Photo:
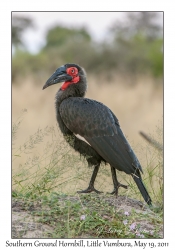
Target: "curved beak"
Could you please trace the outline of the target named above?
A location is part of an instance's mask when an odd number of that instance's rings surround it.
[[[61,66],[61,67],[57,69],[49,79],[48,79],[43,87],[43,89],[44,89],[54,84],[55,84],[65,81],[71,81],[72,79],[72,77],[71,76],[67,74],[66,69],[66,67],[65,66]]]

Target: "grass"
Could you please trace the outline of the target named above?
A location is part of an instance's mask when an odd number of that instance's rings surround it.
[[[136,212],[134,208],[129,212],[112,207],[105,199],[102,195],[98,196],[95,194],[89,194],[76,197],[72,197],[68,195],[53,192],[48,196],[43,196],[38,199],[30,200],[23,197],[23,210],[31,211],[31,207],[33,207],[31,214],[38,217],[37,222],[43,223],[50,226],[53,230],[44,234],[44,237],[49,238],[160,238],[160,231],[162,227],[162,213],[149,210],[142,213]]]
[[[145,143],[139,133],[140,130],[146,133],[150,133],[154,130],[158,120],[162,117],[163,111],[163,96],[161,84],[155,85],[155,78],[150,78],[145,76],[139,77],[133,81],[134,84],[129,83],[131,79],[130,75],[123,75],[121,76],[115,75],[114,80],[109,82],[109,80],[105,79],[103,75],[100,75],[96,78],[90,75],[88,78],[89,87],[88,85],[87,97],[101,102],[108,106],[116,115],[119,120],[122,129],[125,135],[128,136],[130,143],[139,144],[139,145]],[[52,86],[43,91],[42,88],[47,78],[41,78],[39,82],[34,82],[32,78],[23,81],[12,85],[12,101],[13,123],[19,116],[19,112],[23,107],[27,108],[28,112],[24,120],[16,141],[18,145],[22,145],[26,137],[35,133],[37,128],[39,127],[43,128],[48,126],[50,127],[54,126],[56,131],[57,128],[55,115],[54,102],[55,94],[59,87],[59,85]],[[37,150],[43,152],[43,144],[38,145]],[[142,162],[142,166],[146,162]]]
[[[148,143],[137,133],[141,130],[146,133],[150,131],[149,135],[155,140],[162,144],[162,121],[154,131],[158,120],[162,115],[163,100],[162,95],[162,88],[154,84],[155,79],[143,76],[134,80],[132,85],[130,75],[122,76],[115,75],[115,82],[107,82],[101,74],[100,81],[91,76],[88,77],[89,85],[87,97],[98,100],[108,106],[118,116],[121,127],[143,167],[143,180],[153,201],[153,208],[139,208],[132,203],[128,207],[125,197],[144,201],[131,177],[121,172],[117,172],[119,181],[129,186],[128,190],[119,189],[119,196],[117,200],[106,193],[113,190],[112,180],[109,166],[101,165],[95,184],[95,188],[105,193],[98,195],[94,194],[78,195],[75,191],[87,188],[92,172],[87,166],[87,162],[70,148],[65,142],[57,127],[54,109],[54,97],[58,87],[48,88],[46,92],[41,89],[46,79],[40,79],[41,85],[34,83],[32,78],[18,84],[12,85],[13,124],[12,129],[12,190],[13,200],[21,202],[21,211],[25,211],[38,222],[39,221],[44,225],[48,225],[53,229],[48,232],[43,232],[43,237],[56,238],[151,238],[161,238],[161,234],[163,222],[163,154]],[[22,111],[19,116],[20,107],[28,107]],[[126,216],[127,208],[132,208]]]
[[[87,168],[87,163],[65,143],[59,132],[55,131],[54,127],[46,127],[43,129],[39,129],[32,135],[20,146],[16,146],[16,141],[26,110],[23,110],[20,117],[14,123],[12,127],[12,138],[13,146],[12,157],[18,168],[13,168],[12,175],[12,194],[14,199],[22,201],[23,210],[30,211],[33,216],[37,216],[39,222],[50,226],[54,229],[49,232],[45,233],[44,237],[53,238],[137,238],[160,238],[160,232],[163,222],[163,180],[162,176],[163,172],[163,158],[162,153],[149,145],[145,148],[138,148],[146,153],[147,161],[147,165],[144,177],[144,181],[153,200],[153,207],[138,213],[137,209],[134,206],[129,213],[125,211],[125,207],[119,209],[115,206],[110,204],[111,199],[115,202],[115,198],[105,194],[99,195],[93,194],[79,195],[74,193],[79,189],[82,189],[88,185],[87,175],[90,178],[92,170]],[[112,191],[112,181],[108,166],[101,166],[97,181],[95,183],[96,188],[103,191]],[[118,194],[142,200],[139,192],[132,179],[127,175],[119,173],[121,181],[126,183],[130,186],[127,191],[120,189]],[[37,146],[43,144],[43,152],[37,150]],[[161,128],[156,131],[161,138]],[[21,161],[25,155],[27,157],[25,162]],[[149,227],[143,225],[146,221]],[[32,212],[30,207],[35,207]],[[154,228],[152,231],[151,226]]]

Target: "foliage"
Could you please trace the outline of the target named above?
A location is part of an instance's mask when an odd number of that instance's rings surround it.
[[[155,77],[162,77],[163,71],[163,46],[162,27],[154,21],[157,17],[156,12],[128,12],[122,22],[115,22],[109,29],[109,39],[101,42],[95,42],[85,27],[70,28],[59,25],[49,29],[46,35],[46,44],[36,55],[32,55],[28,52],[16,50],[16,52],[13,57],[12,70],[12,80],[14,80],[21,76],[32,76],[36,78],[40,75],[44,74],[49,75],[59,66],[68,62],[73,62],[79,64],[85,68],[88,72],[98,74],[96,73],[107,75],[108,78],[112,77],[113,72],[120,72],[123,74],[129,73],[135,76],[138,74],[151,74]],[[19,35],[25,29],[21,29]]]
[[[111,25],[110,30],[110,31],[117,42],[119,36],[123,38],[123,40],[130,40],[130,38],[134,37],[138,34],[142,34],[148,40],[153,40],[159,38],[157,37],[162,37],[163,30],[161,25],[160,27],[160,23],[157,23],[157,18],[158,20],[159,16],[158,12],[151,12],[143,11],[145,12],[139,11],[141,12],[128,12],[126,16],[125,14],[125,18],[124,22],[123,19],[115,22]]]
[[[13,143],[12,154],[12,163],[19,161],[19,168],[13,165],[12,172],[12,196],[18,202],[22,201],[23,207],[23,211],[25,210],[37,217],[37,221],[51,226],[54,230],[44,235],[48,238],[71,238],[88,236],[89,238],[159,238],[163,222],[163,203],[162,199],[163,191],[163,180],[162,176],[163,168],[163,156],[161,151],[158,155],[156,149],[152,153],[152,149],[147,152],[148,156],[147,168],[146,168],[144,181],[153,200],[153,206],[146,210],[139,212],[133,208],[131,212],[124,211],[115,206],[115,198],[105,194],[97,195],[99,194],[71,195],[77,188],[77,184],[85,181],[87,186],[87,177],[93,169],[88,170],[87,165],[82,159],[80,160],[77,154],[74,154],[67,144],[61,139],[58,140],[54,127],[47,127],[43,129],[39,129],[24,142],[20,147],[16,147],[16,141],[22,120],[26,110],[23,110],[20,116],[12,126],[12,139]],[[125,209],[125,199],[129,196],[136,198],[141,197],[137,187],[131,182],[127,179],[129,187],[128,191],[125,191],[122,204]],[[100,184],[103,191],[109,172],[106,167],[101,166],[98,178],[101,181],[96,181],[96,186]],[[41,142],[43,146],[43,153],[37,153],[37,147]],[[21,163],[24,154],[29,156],[25,162]],[[159,128],[157,132],[162,138],[162,130]],[[52,139],[44,144],[45,137]],[[145,223],[151,225],[145,231]],[[65,193],[67,185],[70,189]],[[123,191],[120,189],[120,199]],[[125,173],[123,179],[127,178]],[[137,201],[133,200],[133,205]],[[34,149],[34,154],[31,153]],[[154,164],[158,161],[157,165]]]
[[[139,210],[136,211],[134,207],[132,208],[126,205],[126,209],[130,208],[129,212],[120,207],[111,204],[112,200],[109,196],[105,197],[103,195],[89,194],[78,196],[69,196],[63,193],[53,192],[48,195],[42,196],[33,200],[29,198],[20,196],[19,192],[14,194],[16,203],[20,204],[22,211],[26,210],[30,214],[30,218],[35,215],[37,219],[37,223],[40,223],[51,226],[49,232],[43,232],[44,238],[113,238],[161,238],[162,225],[163,221],[162,211],[156,211],[143,207],[143,211]],[[20,235],[21,238],[24,235]]]
[[[35,27],[34,26],[34,25],[33,21],[29,18],[23,17],[13,16],[12,21],[12,45],[16,47],[20,45],[24,46],[23,40],[22,39],[22,35],[26,29],[31,28]]]
[[[44,77],[46,70],[45,70],[47,67],[48,71],[52,71],[56,68],[53,67],[56,66],[53,62],[51,67],[49,58],[47,54],[42,52],[36,55],[30,54],[28,51],[22,50],[17,49],[13,57],[12,58],[12,80],[18,80],[19,77],[23,82],[24,77],[28,76],[29,77],[34,77],[39,78],[42,74]]]
[[[24,114],[27,110],[23,110],[21,115],[13,125],[12,128],[12,140],[13,144],[12,153],[12,160],[13,164],[17,162],[12,172],[12,185],[13,189],[28,197],[36,199],[36,197],[46,195],[51,192],[57,190],[67,190],[68,194],[77,190],[77,184],[85,182],[87,186],[87,175],[91,175],[92,169],[87,169],[87,162],[77,154],[67,145],[61,135],[56,133],[54,127],[47,127],[43,129],[39,129],[25,141],[23,145],[16,147],[16,139]],[[155,148],[153,151],[149,146],[145,149],[141,148],[142,151],[144,151],[147,158],[147,166],[145,170],[145,174],[143,180],[155,204],[156,204],[162,207],[163,185],[163,154]],[[133,197],[141,199],[141,195],[133,180],[129,176],[122,172],[120,175],[121,181],[129,185],[129,188],[127,192],[127,196]],[[108,188],[110,184],[106,181],[109,176],[109,167],[101,165],[96,183],[100,189],[104,189],[106,184]],[[37,154],[37,145],[41,143],[43,144],[45,138],[51,138],[46,143],[43,149],[43,153]],[[23,160],[24,154],[28,156],[24,163]],[[158,130],[159,135],[162,139],[161,129]],[[121,189],[120,193],[126,193],[126,191]],[[57,136],[62,137],[58,139]]]
[[[155,21],[158,15],[154,12],[130,12],[126,17],[125,22],[118,22],[114,23],[110,30],[112,34],[113,38],[113,45],[116,52],[117,56],[120,61],[119,67],[135,74],[139,72],[141,73],[150,72],[152,75],[157,77],[162,75],[163,69],[163,38],[162,29]]]
[[[45,50],[51,48],[55,47],[56,48],[63,46],[64,46],[68,43],[72,43],[77,44],[84,42],[90,42],[91,38],[89,34],[85,28],[68,28],[61,26],[55,26],[49,30],[46,36],[46,44],[43,49]]]

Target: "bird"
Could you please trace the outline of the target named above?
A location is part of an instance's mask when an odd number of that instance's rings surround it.
[[[119,121],[113,112],[106,106],[102,103],[85,97],[87,89],[87,79],[85,69],[74,63],[67,63],[59,67],[49,78],[44,85],[43,90],[50,86],[61,82],[62,84],[57,93],[55,98],[56,118],[60,129],[66,142],[86,159],[89,167],[94,167],[94,169],[87,189],[79,191],[77,193],[89,193],[93,191],[97,193],[102,193],[96,189],[95,190],[94,184],[100,165],[103,162],[110,165],[114,189],[111,193],[117,196],[119,187],[128,188],[128,186],[124,185],[117,180],[116,170],[125,172],[126,174],[131,175],[144,199],[147,204],[151,205],[152,201],[142,180],[141,174],[143,171],[140,163],[133,150],[129,144],[120,127]]]

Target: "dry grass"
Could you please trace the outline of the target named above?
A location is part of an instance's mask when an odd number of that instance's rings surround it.
[[[146,132],[152,132],[160,119],[162,121],[163,111],[163,93],[162,88],[155,88],[152,83],[155,79],[148,78],[144,79],[144,77],[138,80],[139,84],[136,83],[134,86],[127,87],[126,82],[118,82],[106,84],[100,83],[95,79],[89,77],[89,88],[86,96],[104,103],[106,105],[115,113],[125,134],[129,137],[130,141],[134,141],[134,143],[141,142],[138,131],[142,130]],[[53,86],[43,91],[42,86],[44,82],[36,85],[32,81],[28,79],[19,86],[13,85],[12,90],[12,118],[14,122],[19,115],[21,110],[25,108],[28,110],[28,114],[25,118],[19,136],[23,139],[32,133],[34,133],[38,127],[44,127],[48,125],[56,125],[54,104],[55,100],[54,101],[55,94],[59,86]]]
[[[89,82],[89,86],[87,94],[87,97],[98,100],[106,105],[115,113],[119,120],[122,130],[127,137],[142,164],[143,164],[143,170],[148,160],[143,149],[146,144],[139,134],[140,129],[144,132],[154,134],[156,129],[156,126],[161,124],[163,113],[163,91],[161,87],[156,87],[153,83],[154,79],[147,77],[138,77],[134,85],[127,87],[127,77],[124,81],[120,76],[116,76],[116,82],[111,82],[107,84],[104,84],[103,79],[99,82],[91,76],[88,78]],[[37,84],[28,78],[21,85],[13,84],[12,89],[12,119],[14,123],[23,108],[27,109],[27,114],[24,118],[15,142],[16,145],[22,145],[28,137],[36,132],[38,128],[43,128],[47,126],[52,126],[57,127],[56,123],[54,102],[55,102],[54,98],[59,85],[53,86],[43,91],[42,87],[47,79],[43,80],[42,84]],[[17,169],[20,163],[24,165],[28,156],[27,154],[13,162],[13,169]],[[35,150],[31,151],[33,155],[42,155],[45,144],[45,142],[39,144]],[[87,175],[86,180],[84,188],[87,188]],[[108,182],[112,184],[111,177],[110,177]],[[79,187],[75,185],[75,191]],[[70,172],[67,174],[71,176]],[[80,185],[82,189],[84,187]],[[108,186],[108,191],[110,191]]]

